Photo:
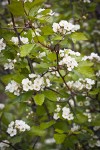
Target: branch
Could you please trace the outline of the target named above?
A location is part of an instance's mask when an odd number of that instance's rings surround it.
[[[17,148],[10,143],[2,141],[0,141],[1,142],[7,144],[13,148],[15,150],[19,150]]]

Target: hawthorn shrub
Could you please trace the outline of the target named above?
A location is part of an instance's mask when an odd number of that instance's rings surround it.
[[[99,41],[99,28],[98,9],[99,5],[98,1],[94,2],[89,0],[69,1],[59,2],[56,0],[52,1],[38,0],[9,0],[7,1],[1,1],[1,7],[0,40],[0,59],[1,67],[0,71],[1,77],[0,81],[2,85],[1,91],[7,95],[5,101],[0,103],[0,149],[3,150],[7,149],[8,150],[51,150],[99,150],[100,146],[100,118],[99,114],[100,110],[100,70]]]

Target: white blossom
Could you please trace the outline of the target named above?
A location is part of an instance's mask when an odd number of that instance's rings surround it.
[[[65,55],[61,61],[59,61],[59,65],[66,65],[68,70],[68,71],[72,71],[74,68],[75,67],[79,66],[78,65],[77,60],[76,62],[75,58],[72,57],[67,55],[66,53]]]
[[[0,103],[0,108],[1,110],[4,109],[5,105],[2,103]]]
[[[100,140],[97,140],[96,142],[96,146],[99,147],[100,147]]]
[[[7,91],[11,93],[15,93],[13,94],[19,96],[20,94],[20,89],[19,91],[20,85],[18,83],[13,80],[11,80],[10,84],[9,82],[5,89]]]
[[[73,114],[71,113],[69,108],[65,107],[63,107],[62,110],[62,117],[65,119],[69,120],[73,120],[74,118]]]
[[[53,29],[54,30],[52,31],[57,32],[64,34],[70,34],[68,33],[74,32],[80,29],[80,25],[74,25],[71,23],[66,21],[66,20],[62,20],[58,23],[53,23],[53,27],[52,25]]]
[[[45,140],[45,144],[51,144],[55,143],[55,139],[54,138],[50,138]]]
[[[93,61],[91,60],[95,60],[99,62],[100,62],[100,56],[96,53],[91,53],[90,56],[84,56],[82,59],[82,61],[89,60]]]
[[[5,70],[10,69],[10,70],[14,69],[14,65],[16,62],[15,58],[14,60],[8,59],[6,60],[9,62],[4,64],[4,68]]]
[[[24,44],[28,44],[29,43],[28,38],[24,37],[20,37],[21,42]],[[18,45],[19,42],[18,37],[12,37],[11,40],[15,45]]]
[[[88,0],[83,0],[84,3],[90,3],[92,1]]]
[[[5,39],[1,38],[3,39],[0,39],[0,52],[5,49],[6,45],[3,41]]]
[[[59,115],[59,113],[54,113],[53,118],[56,120],[60,118]]]
[[[23,120],[14,120],[16,121],[12,121],[8,126],[7,132],[11,137],[15,136],[18,132],[19,130],[19,132],[23,132],[27,130],[28,132],[30,130],[30,126],[26,124]]]
[[[60,25],[57,23],[53,23],[53,27],[52,25],[53,29],[54,32],[58,32],[60,29]]]
[[[72,132],[76,131],[80,129],[80,126],[75,124],[74,122],[73,125],[71,129]]]

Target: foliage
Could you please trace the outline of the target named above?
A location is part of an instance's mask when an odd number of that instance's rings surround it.
[[[99,114],[100,110],[100,66],[99,35],[100,33],[98,24],[100,23],[98,13],[99,1],[81,0],[76,1],[68,0],[63,1],[51,0],[6,0],[0,2],[0,20],[1,18],[0,27],[0,61],[1,67],[0,71],[1,77],[0,82],[2,86],[0,87],[1,94],[6,94],[5,102],[0,101],[0,149],[15,150],[39,150],[37,149],[46,150],[66,150],[99,150],[100,144],[100,118]]]

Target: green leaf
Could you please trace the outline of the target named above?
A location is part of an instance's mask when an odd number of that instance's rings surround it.
[[[82,124],[80,123],[86,123],[87,121],[87,116],[83,115],[82,113],[78,113],[77,115],[76,113],[76,117],[75,119],[78,123]]]
[[[37,135],[40,136],[44,136],[45,135],[45,131],[43,130],[38,126],[34,126],[30,128],[32,129],[28,132],[31,134]]]
[[[59,144],[63,143],[66,137],[66,135],[64,134],[54,134],[54,139],[55,139],[57,144]]]
[[[44,101],[44,94],[36,94],[38,95],[34,96],[34,100],[37,105],[42,105]]]
[[[75,43],[77,42],[75,41],[87,40],[87,38],[84,34],[84,33],[79,32],[75,32],[71,34],[72,41]]]
[[[56,41],[56,40],[59,41],[57,40],[62,40],[62,36],[58,35],[54,35],[56,36],[52,39]]]
[[[47,98],[52,101],[57,101],[57,93],[53,92],[54,91],[46,90],[48,91],[44,91],[43,93],[45,96]]]
[[[22,138],[21,136],[17,136],[12,138],[11,137],[10,142],[13,143],[15,146],[16,143],[20,143]]]
[[[94,71],[92,67],[93,65],[93,63],[88,61],[84,62],[86,61],[82,61],[82,63],[81,61],[76,69],[79,73],[80,73],[85,77],[91,78],[94,77]]]
[[[18,1],[14,2],[13,2],[8,6],[11,13],[16,16],[23,16],[24,14],[24,9],[21,1],[18,2]]]
[[[49,26],[45,26],[41,28],[41,32],[42,31],[44,35],[52,35],[53,33],[53,31],[51,27]]]
[[[40,126],[41,129],[46,129],[53,125],[54,123],[55,125],[55,121],[53,119],[52,121],[41,123]]]
[[[24,93],[23,93],[19,96],[14,99],[13,103],[21,101],[22,102],[28,101],[31,97],[33,93],[33,91],[29,91]]]
[[[100,89],[94,89],[93,91],[89,91],[90,96],[91,95],[95,95],[99,93]]]
[[[56,59],[56,54],[54,53],[50,53],[49,52],[48,57],[50,60],[51,61],[57,60]]]
[[[27,55],[33,50],[34,46],[34,44],[28,44],[24,45],[20,47],[21,53],[21,57],[25,57]]]

